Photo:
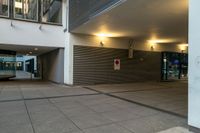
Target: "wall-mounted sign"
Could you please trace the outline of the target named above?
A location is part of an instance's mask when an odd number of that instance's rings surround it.
[[[120,59],[114,59],[114,70],[120,70],[120,66],[121,64]]]

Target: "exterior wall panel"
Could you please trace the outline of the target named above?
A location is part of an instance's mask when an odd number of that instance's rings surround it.
[[[25,22],[27,21],[12,20],[1,18],[0,19],[0,44],[7,44],[15,46],[15,45],[30,46],[40,46],[53,47],[57,47],[64,48],[65,44],[65,35],[63,31],[63,27],[61,26],[50,25],[37,23]],[[10,25],[12,24],[13,26]],[[41,26],[41,30],[40,28]]]
[[[64,49],[58,49],[53,51],[52,51],[48,53],[41,55],[38,57],[40,68],[40,72],[42,72],[42,78],[45,80],[53,81],[54,82],[63,84],[64,82]]]
[[[198,17],[200,12],[200,7],[199,9],[200,1],[198,0],[190,0],[189,3],[189,93],[189,100],[188,104],[189,108],[188,117],[188,124],[191,126],[198,128],[198,131],[195,132],[200,132],[200,119],[199,115],[200,109],[200,51],[199,53],[200,47],[200,23],[200,18]]]
[[[128,50],[126,49],[101,48],[96,47],[78,46],[74,46],[74,83],[75,85],[80,84],[97,84],[120,83],[137,82],[146,81],[156,81],[160,80],[161,74],[160,69],[161,71],[161,54],[162,53],[158,52],[134,51],[134,58],[129,60],[128,55]],[[114,59],[120,59],[121,61],[121,70],[117,71],[114,70]]]

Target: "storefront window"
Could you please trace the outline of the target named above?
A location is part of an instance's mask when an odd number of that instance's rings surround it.
[[[42,0],[42,22],[49,23],[63,24],[62,23],[62,0]]]
[[[13,0],[15,1],[14,4],[14,17],[18,19],[24,19],[28,20],[37,21],[38,19],[38,0]]]
[[[9,3],[9,0],[0,0],[0,16],[3,16],[8,17],[9,15],[9,5],[8,7]]]

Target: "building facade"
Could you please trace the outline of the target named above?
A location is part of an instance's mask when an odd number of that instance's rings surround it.
[[[37,56],[37,64],[38,72],[42,79],[58,83],[72,85],[104,84],[119,83],[142,82],[148,81],[175,80],[187,79],[189,75],[189,125],[196,128],[200,128],[200,117],[197,117],[200,111],[199,100],[199,72],[198,68],[199,58],[198,45],[199,41],[198,37],[200,33],[198,23],[199,21],[197,17],[200,11],[198,7],[200,3],[198,0],[189,0],[178,1],[170,0],[167,2],[160,1],[120,0],[62,0],[0,0],[0,55],[7,50],[14,51],[16,55],[32,55]],[[0,60],[1,66],[0,74],[5,71],[2,64],[5,62]],[[188,28],[188,15],[190,24]],[[189,52],[189,64],[187,56]],[[188,63],[189,65],[189,74],[188,71]]]

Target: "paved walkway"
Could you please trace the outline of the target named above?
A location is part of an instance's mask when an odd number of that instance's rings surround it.
[[[88,94],[94,94],[98,93],[81,87],[69,87],[61,85],[57,85],[52,83],[45,82],[31,81],[25,80],[27,81],[14,81],[0,82],[0,101],[4,101],[21,100],[35,99],[42,98],[42,99],[54,97],[59,97],[79,95]]]
[[[73,87],[51,84],[53,83],[35,81],[31,82],[25,81],[11,81],[6,82],[0,82],[0,132],[3,133],[154,133],[176,127],[187,127],[187,119],[173,115],[132,103],[110,96],[80,87]]]
[[[34,74],[28,73],[30,72],[22,71],[17,70],[16,73],[16,77],[12,78],[13,79],[32,79],[30,78],[34,79],[38,79],[34,77]]]
[[[90,88],[99,92],[105,93],[108,94],[137,103],[144,105],[146,105],[157,109],[162,110],[169,112],[175,113],[175,114],[187,117],[187,113],[188,105],[187,100],[188,102],[188,84],[185,80],[180,82],[156,82],[158,83],[150,82],[140,83],[120,84],[115,84],[88,86]]]
[[[164,131],[158,132],[161,133],[193,133],[191,132],[187,129],[182,127],[175,127]]]

